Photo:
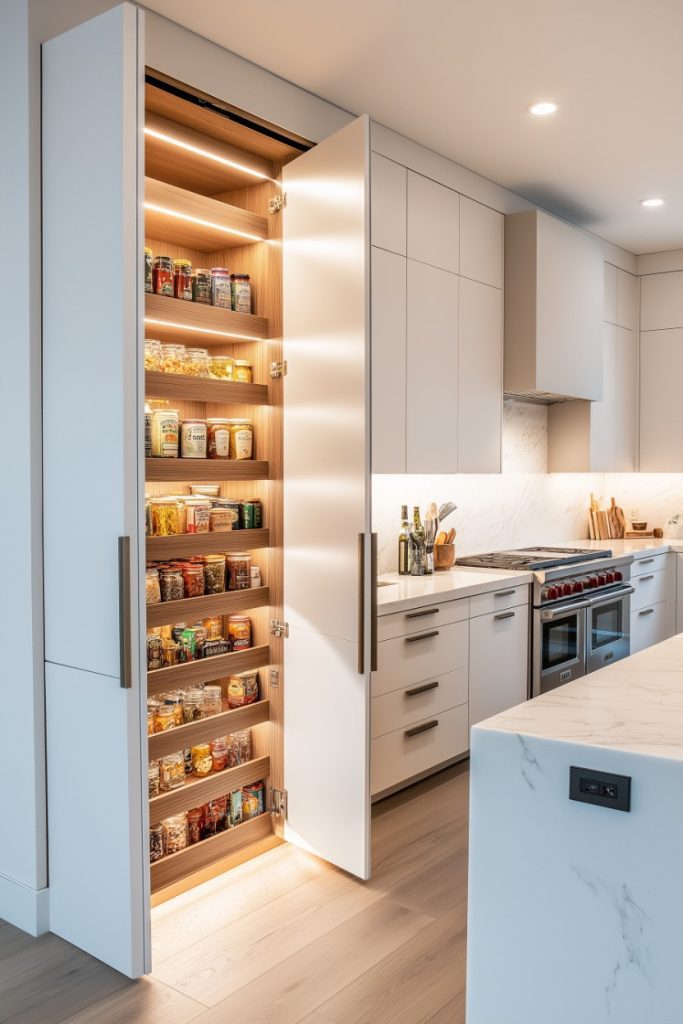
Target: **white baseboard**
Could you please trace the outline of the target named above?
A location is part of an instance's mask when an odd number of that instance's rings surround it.
[[[12,879],[0,874],[0,918],[28,933],[35,936],[43,934],[49,930],[49,888],[36,890]]]

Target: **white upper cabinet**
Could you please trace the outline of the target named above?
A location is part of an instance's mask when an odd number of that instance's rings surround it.
[[[605,262],[604,267],[603,321],[613,324],[617,324],[617,268],[612,264]]]
[[[641,277],[641,331],[663,330],[670,328],[683,327],[683,271],[648,275]]]
[[[602,397],[602,361],[595,355],[601,351],[604,281],[603,260],[599,242],[587,233],[540,210],[532,210],[507,216],[505,226],[505,389],[514,393],[536,392],[595,401]]]
[[[445,271],[408,259],[407,284],[407,430],[406,461],[408,473],[457,473],[458,428],[458,277]]]
[[[410,258],[453,273],[459,273],[459,213],[460,197],[458,193],[421,175],[408,170],[407,237],[407,254]]]
[[[639,278],[620,269],[616,269],[616,318],[614,322],[620,327],[634,331],[638,331],[639,321],[638,315],[639,295]]]
[[[371,255],[372,411],[372,469],[374,473],[406,473],[406,313],[406,284],[407,262],[404,257],[373,246]]]
[[[405,256],[406,252],[406,234],[407,172],[406,168],[376,153],[371,154],[371,245]]]
[[[683,328],[653,330],[641,333],[641,382],[640,459],[641,472],[683,472],[683,405],[680,399],[680,382],[683,377]]]
[[[460,195],[460,274],[464,277],[501,289],[503,285],[503,242],[504,220],[503,215],[492,209],[465,196]]]
[[[458,473],[499,473],[501,469],[502,395],[502,294],[499,289],[461,277],[459,299],[459,335],[458,340],[459,360],[458,383]]]

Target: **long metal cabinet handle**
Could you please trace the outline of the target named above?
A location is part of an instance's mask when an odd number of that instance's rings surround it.
[[[130,540],[129,536],[118,537],[119,614],[120,668],[120,687],[127,689],[132,687],[133,672],[132,663],[131,593]]]
[[[409,613],[406,613],[405,618],[408,619],[414,619],[422,617],[429,616],[434,614],[438,614],[440,609],[436,607]]]
[[[378,556],[377,533],[371,533],[371,644],[371,671],[377,671],[378,667],[378,601],[377,596]]]
[[[365,533],[359,533],[358,536],[358,674],[364,674],[365,670],[364,650],[365,644]]]
[[[650,581],[654,579],[654,574],[648,574],[636,578],[637,581],[642,582]]]
[[[406,690],[405,695],[410,697],[426,693],[439,687],[439,681],[434,681]]]
[[[501,620],[510,618],[515,616],[515,611],[508,611],[510,612],[500,613],[494,615],[494,620]]]
[[[514,595],[516,591],[513,587],[512,589],[508,589],[494,593],[494,597],[498,598],[508,596]]]
[[[651,564],[655,562],[655,558],[653,557],[649,557],[651,558],[640,559],[636,559],[636,562],[640,565],[644,565]]]
[[[413,636],[405,637],[405,643],[414,643],[423,640],[439,636],[439,630],[433,630],[425,633]]]
[[[404,735],[409,738],[413,737],[420,734],[433,729],[437,727],[439,723],[438,720],[432,720],[420,725],[404,731]]]
[[[639,615],[642,616],[649,615],[654,613],[654,608],[650,608],[639,611]]]

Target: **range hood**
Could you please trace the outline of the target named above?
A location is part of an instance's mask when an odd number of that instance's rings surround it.
[[[574,399],[600,400],[602,396],[603,255],[599,239],[541,210],[530,210],[505,217],[505,314],[504,393],[508,397],[548,404]]]

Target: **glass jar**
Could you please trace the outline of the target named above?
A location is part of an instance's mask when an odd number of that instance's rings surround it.
[[[175,725],[180,726],[184,724],[183,709],[183,699],[181,691],[172,691],[164,695],[164,705],[171,707],[173,712]]]
[[[144,281],[145,287],[144,289],[146,293],[153,293],[153,254],[152,249],[148,247],[144,247]]]
[[[189,498],[183,498],[183,503],[185,508],[186,526],[186,532],[189,534],[196,534],[207,533],[209,530],[209,522],[210,502],[209,498]]]
[[[180,426],[180,457],[187,459],[205,459],[207,455],[207,430],[206,421],[198,419],[194,420],[183,420]]]
[[[188,724],[203,718],[203,690],[199,688],[191,688],[183,691],[183,714],[184,722]]]
[[[161,599],[159,573],[156,568],[146,568],[146,604],[149,605],[159,603]]]
[[[253,458],[253,428],[250,420],[243,418],[235,418],[228,420],[230,434],[229,451],[229,458],[235,460],[248,460]]]
[[[160,789],[160,774],[158,762],[150,762],[148,766],[148,782],[149,798],[151,799],[159,795]]]
[[[210,376],[215,379],[221,380],[232,381],[233,379],[235,361],[233,357],[225,355],[212,355],[210,359]]]
[[[249,360],[236,359],[234,366],[234,381],[241,383],[252,383],[253,379],[253,374],[252,365]]]
[[[223,634],[223,621],[221,616],[213,616],[202,620],[202,624],[207,631],[207,639],[221,639]]]
[[[179,449],[179,426],[178,411],[169,409],[156,409],[152,411],[151,434],[151,453],[153,457],[177,458]]]
[[[156,724],[155,731],[160,732],[167,731],[176,727],[176,720],[173,707],[166,704],[161,704],[157,710],[156,715]]]
[[[222,689],[220,685],[208,684],[203,687],[203,716],[208,717],[222,713]]]
[[[164,854],[164,832],[162,823],[158,823],[150,827],[149,833],[150,837],[150,863],[154,863],[162,858]]]
[[[230,615],[228,618],[228,636],[231,642],[231,649],[235,651],[249,649],[251,646],[251,620],[249,616],[239,615]]]
[[[231,274],[231,306],[233,311],[240,313],[251,314],[252,309],[251,302],[251,291],[250,278],[248,274]]]
[[[233,528],[232,518],[230,512],[224,509],[218,508],[211,508],[209,512],[209,532],[231,532]]]
[[[203,819],[204,816],[202,806],[188,810],[187,815],[189,844],[192,845],[197,843],[202,840]]]
[[[166,372],[180,374],[185,374],[186,360],[186,347],[182,344],[162,344],[162,369]]]
[[[160,768],[160,790],[164,792],[173,790],[179,788],[185,784],[185,772],[184,757],[182,753],[177,752],[167,755],[162,758]]]
[[[257,566],[251,566],[251,588],[258,588],[262,586],[262,581],[260,568]]]
[[[230,709],[247,705],[256,702],[259,696],[258,673],[256,670],[250,670],[233,675],[229,677],[227,693],[227,697],[228,705]]]
[[[187,348],[186,353],[187,362],[185,371],[187,375],[202,378],[210,378],[210,361],[208,349],[198,348]]]
[[[250,760],[252,755],[251,746],[251,731],[248,729],[237,731],[227,737],[228,767],[236,767]]]
[[[205,591],[204,565],[200,563],[183,563],[182,569],[182,573],[184,585],[184,595],[186,598],[197,597],[204,595]]]
[[[147,712],[147,735],[149,736],[154,734],[156,729],[156,713],[155,709],[148,707]]]
[[[203,556],[203,562],[205,581],[205,594],[223,593],[226,589],[226,563],[224,555],[217,554]]]
[[[221,418],[209,418],[207,421],[207,454],[208,458],[213,459],[221,458],[226,459],[230,457],[230,420]]]
[[[178,568],[165,568],[161,570],[160,584],[161,596],[163,602],[169,601],[182,600],[184,596],[184,584],[182,571]]]
[[[187,813],[183,812],[163,820],[162,824],[163,828],[163,837],[164,853],[168,855],[179,852],[187,847],[188,843],[188,830]]]
[[[173,283],[173,262],[170,256],[157,256],[154,260],[152,277],[153,293],[173,297],[174,292]]]
[[[164,637],[161,641],[161,649],[162,667],[172,667],[176,665],[180,662],[180,645],[171,638]]]
[[[163,369],[162,360],[162,346],[160,341],[155,339],[145,339],[144,346],[144,367],[145,371],[152,371],[159,372]]]
[[[153,536],[174,536],[181,534],[181,523],[182,503],[171,497],[150,498],[151,531]]]
[[[192,276],[192,298],[196,303],[211,305],[211,271],[207,269],[197,269]]]
[[[231,310],[231,290],[230,273],[227,268],[216,267],[211,269],[211,305]]]
[[[216,772],[225,770],[228,765],[228,759],[227,736],[212,739],[210,743],[212,762],[212,770]]]
[[[227,555],[226,561],[227,565],[228,590],[245,590],[251,588],[251,557],[250,553],[244,552],[235,552]]]
[[[179,299],[192,301],[192,268],[191,261],[179,258],[173,260],[173,289],[174,297]]]
[[[212,769],[212,759],[210,745],[206,741],[192,746],[192,765],[194,774],[199,777],[204,777],[210,774]]]

